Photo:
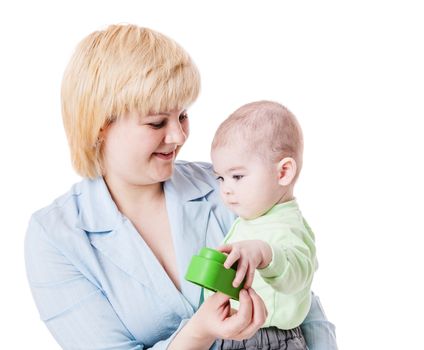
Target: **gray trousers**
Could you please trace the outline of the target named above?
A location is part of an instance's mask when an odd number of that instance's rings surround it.
[[[306,350],[307,346],[300,327],[289,330],[281,330],[275,327],[260,328],[252,338],[240,341],[228,340],[217,340],[217,349],[222,350],[289,350]]]

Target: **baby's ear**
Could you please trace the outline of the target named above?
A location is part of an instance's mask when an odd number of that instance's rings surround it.
[[[278,170],[278,181],[281,186],[287,186],[291,184],[296,175],[297,170],[297,166],[296,162],[293,158],[289,157],[286,157],[279,161],[278,166],[277,164]]]

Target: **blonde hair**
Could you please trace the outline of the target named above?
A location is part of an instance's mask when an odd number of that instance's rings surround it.
[[[246,152],[254,156],[258,156],[262,159],[269,160],[273,162],[277,162],[286,157],[291,157],[296,161],[297,167],[296,180],[301,170],[303,158],[303,137],[301,128],[295,116],[285,107],[277,102],[269,101],[258,101],[244,105],[231,114],[219,127],[216,132],[212,144],[212,150],[235,143],[243,143],[246,147]]]
[[[187,107],[197,98],[200,88],[200,77],[197,68],[186,51],[170,38],[153,30],[132,25],[111,25],[106,30],[93,32],[80,42],[64,73],[61,92],[63,121],[70,148],[72,163],[77,173],[84,177],[93,178],[102,174],[102,161],[101,146],[98,141],[101,129],[129,111],[136,111],[141,115]]]

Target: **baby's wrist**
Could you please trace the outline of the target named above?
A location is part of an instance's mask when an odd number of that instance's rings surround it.
[[[273,255],[271,246],[267,243],[266,242],[262,242],[262,243],[260,246],[260,247],[262,258],[261,264],[257,267],[260,269],[262,269],[266,267],[271,263]]]

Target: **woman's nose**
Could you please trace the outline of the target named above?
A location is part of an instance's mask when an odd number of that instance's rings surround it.
[[[165,139],[165,143],[181,145],[185,142],[187,136],[186,132],[180,122],[176,123],[169,123],[166,136]]]

